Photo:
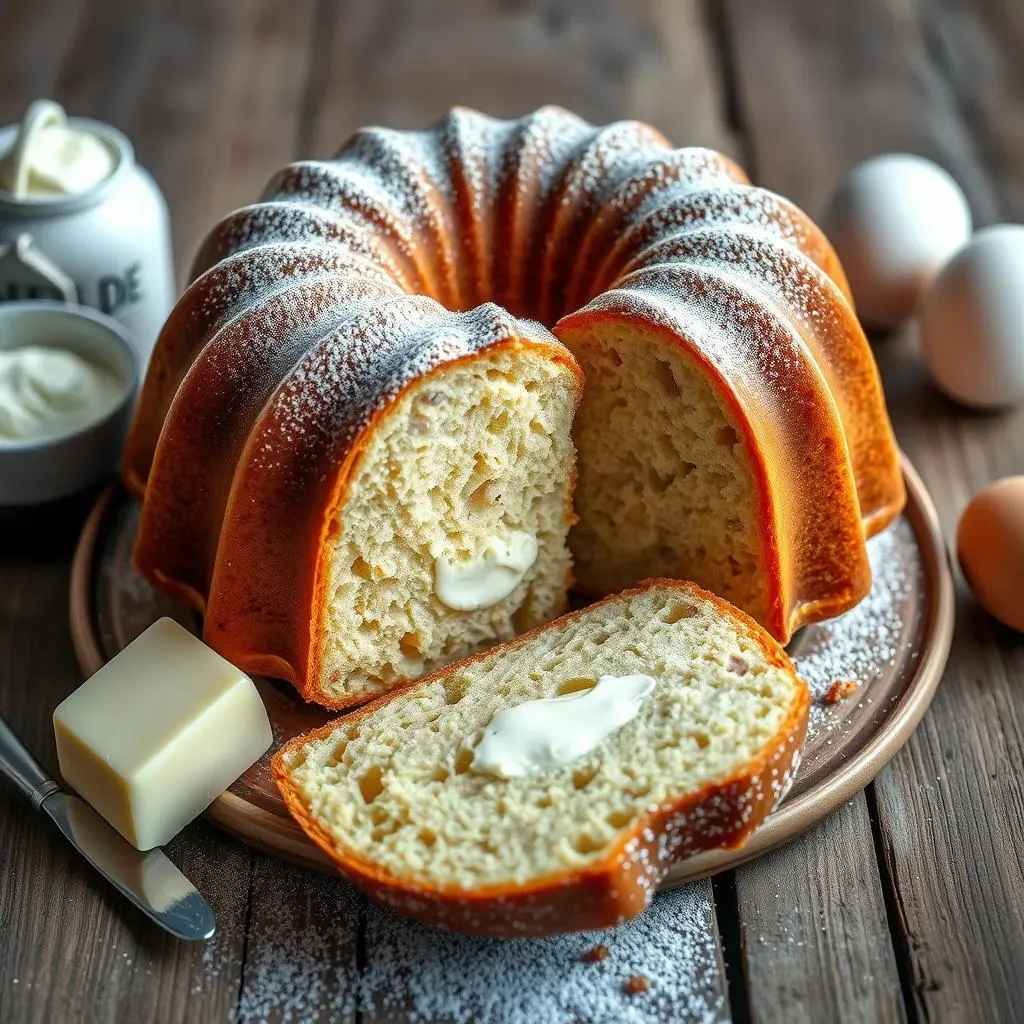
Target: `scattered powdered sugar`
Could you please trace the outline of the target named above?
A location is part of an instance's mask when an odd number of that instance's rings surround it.
[[[784,300],[786,316],[820,339],[820,355],[832,362],[842,357],[850,364],[849,352],[860,353],[863,341],[853,336],[859,329],[848,306],[840,298],[837,286],[808,255],[750,225],[704,223],[657,240],[649,247],[638,252],[623,268],[623,278],[635,269],[652,268],[657,265],[682,263],[721,270],[755,294],[763,295],[772,304]],[[843,345],[837,345],[836,338],[843,338]]]
[[[550,193],[576,148],[594,131],[593,126],[570,112],[556,106],[545,106],[512,123],[499,172],[499,180],[514,176],[517,191],[530,192],[535,186],[538,197],[546,197]]]
[[[658,159],[666,150],[667,144],[660,132],[641,122],[633,121],[620,121],[595,130],[567,164],[559,182],[560,202],[564,205],[577,205],[581,199],[586,199],[586,206],[592,208],[603,202],[618,186],[623,178],[642,169]]]
[[[376,905],[369,905],[367,928],[367,962],[360,989],[360,1006],[369,1011],[390,1011],[400,1020],[517,1024],[550,1021],[590,1022],[713,1021],[725,1014],[715,939],[710,926],[711,902],[706,884],[668,891],[656,897],[644,915],[615,929],[543,939],[500,940],[474,938],[441,931],[395,917]],[[633,976],[645,976],[650,982],[649,992],[628,995],[623,985]],[[586,961],[586,954],[596,943],[608,947],[609,957],[596,963]]]
[[[357,944],[362,902],[354,890],[342,880],[288,866],[258,856],[254,858],[252,904],[236,1024],[260,1024],[271,1019],[286,1024],[341,1020],[352,1015],[356,1007],[358,966]]]
[[[872,701],[871,684],[896,662],[902,649],[913,640],[918,625],[905,612],[908,596],[921,589],[922,567],[919,553],[909,521],[902,517],[888,529],[868,542],[873,581],[871,591],[854,609],[835,619],[806,631],[796,639],[792,653],[798,672],[810,685],[814,699],[810,715],[809,739],[836,723],[836,711],[824,700],[833,682],[850,680],[860,684],[852,699],[865,702]]]
[[[606,206],[619,215],[643,215],[662,202],[667,191],[672,187],[679,195],[714,186],[725,188],[745,183],[732,163],[715,151],[694,147],[688,147],[669,151],[649,160],[618,184],[614,193],[607,198]]]
[[[341,1020],[358,1012],[398,1020],[485,1024],[530,1024],[549,1021],[639,1023],[659,1021],[712,1022],[729,1018],[717,946],[711,923],[712,907],[708,885],[703,883],[658,894],[644,915],[615,929],[538,939],[503,940],[478,938],[443,931],[395,916],[383,907],[363,901],[345,881],[255,857],[252,904],[244,962],[241,966],[226,944],[209,944],[203,958],[206,979],[241,971],[241,987],[236,1024],[305,1024]],[[634,976],[648,979],[649,990],[631,994],[626,984]],[[586,957],[597,943],[607,948],[609,956],[597,962]],[[364,933],[362,952],[356,949],[361,920]]]
[[[815,252],[817,240],[806,217],[788,201],[766,190],[737,183],[726,185],[718,183],[695,189],[689,180],[681,179],[651,191],[631,212],[616,240],[615,251],[624,254],[634,253],[654,242],[682,231],[692,230],[705,225],[724,226],[739,225],[753,229],[808,253]]]

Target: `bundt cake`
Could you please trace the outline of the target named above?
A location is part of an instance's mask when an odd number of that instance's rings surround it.
[[[571,546],[578,585],[596,597],[653,575],[690,578],[742,607],[783,643],[802,624],[843,612],[865,595],[871,581],[864,540],[899,514],[905,494],[878,376],[835,255],[821,232],[792,203],[749,184],[734,162],[707,149],[673,149],[655,129],[633,121],[598,128],[556,107],[509,122],[457,108],[429,131],[361,130],[331,160],[298,162],[273,177],[261,202],[228,215],[201,246],[191,284],[162,332],[147,375],[123,467],[128,489],[145,498],[135,563],[147,579],[205,609],[205,640],[244,668],[291,679],[308,698],[340,708],[551,617],[561,608],[570,564],[562,541],[571,514],[572,454],[567,435],[582,371],[587,381],[573,432],[580,465]],[[454,573],[470,583],[499,580],[496,603],[481,608],[463,595],[444,601]]]
[[[691,584],[661,579],[611,598],[445,669],[306,736],[295,737],[276,754],[271,768],[289,809],[306,832],[359,887],[403,913],[456,929],[492,935],[534,935],[615,925],[641,912],[671,864],[699,850],[740,846],[781,798],[793,777],[807,722],[810,694],[779,645],[748,617]]]

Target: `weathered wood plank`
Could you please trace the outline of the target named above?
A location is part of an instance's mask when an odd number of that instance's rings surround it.
[[[315,0],[291,0],[286,4],[268,0],[239,4],[224,0],[212,3],[195,0],[168,4],[155,0],[122,0],[92,5],[59,77],[55,96],[73,111],[86,112],[119,126],[133,142],[139,162],[153,173],[169,201],[178,268],[182,278],[203,235],[225,212],[255,200],[272,173],[295,156],[315,13]]]
[[[28,103],[33,99],[47,95],[54,87],[59,67],[73,41],[86,0],[46,0],[40,4],[21,3],[16,0],[5,0],[0,6],[0,124],[6,124],[20,117]]]
[[[237,1024],[345,1024],[356,1020],[358,963],[357,944],[365,900],[342,880],[289,865],[259,854],[253,857],[253,881],[244,970],[237,1012]]]
[[[939,160],[963,184],[980,219],[992,220],[996,207],[994,193],[973,138],[960,116],[950,88],[931,61],[914,0],[860,0],[852,4],[838,0],[809,4],[794,0],[725,0],[729,35],[736,50],[736,92],[740,114],[760,183],[787,194],[815,216],[843,173],[856,162],[884,151],[911,151]]]
[[[922,18],[933,59],[971,131],[981,157],[992,178],[1005,215],[1017,220],[1024,218],[1024,176],[1020,173],[1024,160],[1024,108],[1019,101],[1024,92],[1024,62],[1020,61],[1024,45],[1024,6],[1011,0],[921,0]]]
[[[865,800],[860,795],[803,836],[736,870],[736,888],[744,950],[744,967],[753,1020],[785,1020],[794,1024],[902,1021],[906,1016],[893,952]]]
[[[1024,993],[1024,868],[1018,844],[1024,819],[1024,782],[1019,769],[1024,753],[1024,637],[999,626],[979,609],[959,576],[958,625],[949,669],[932,718],[909,751],[912,767],[882,778],[878,787],[879,816],[886,825],[885,848],[902,914],[908,921],[913,941],[914,981],[921,1007],[930,1019],[1014,1019]],[[948,84],[999,196],[1001,218],[1024,220],[1024,127],[1019,100],[1024,77],[1020,56],[1024,42],[1024,10],[1013,2],[921,0],[920,14],[937,72]],[[934,458],[936,478],[954,477],[953,486],[936,496],[943,522],[951,539],[960,510],[971,494],[995,477],[1024,472],[1024,408],[990,416],[968,413],[930,392],[932,421],[942,420],[948,440],[935,452],[925,432],[915,432],[914,447]],[[938,850],[936,857],[916,863],[921,847]]]
[[[1024,989],[1022,976],[1024,879],[1017,841],[1024,803],[1024,781],[1011,765],[1018,764],[1024,739],[1024,693],[1018,683],[1024,666],[1024,643],[995,627],[973,604],[960,582],[958,625],[946,678],[932,709],[909,744],[875,783],[885,882],[890,892],[897,947],[909,957],[904,969],[912,1015],[934,1020],[1010,1020],[1016,1017]],[[997,106],[1006,89],[980,87],[973,95],[975,110],[966,114],[961,84],[937,55],[937,7],[910,0],[870,0],[855,4],[801,4],[793,0],[766,5],[730,0],[730,25],[740,51],[762,57],[738,61],[741,107],[762,180],[815,210],[845,168],[876,151],[913,150],[937,159],[960,179],[982,224],[999,217],[999,198],[1012,195],[1011,182],[1020,179],[1024,162],[1014,147],[995,148],[982,132],[980,110],[989,103],[988,125],[1000,124]],[[936,394],[920,365],[912,325],[893,338],[879,341],[876,348],[898,437],[931,488],[948,538],[967,496],[995,476],[1024,469],[1024,410],[985,416],[964,411]],[[1002,69],[1016,62],[1011,5],[991,3],[991,20],[971,20],[975,28],[986,24],[985,53],[1001,53]],[[787,61],[777,59],[780,47],[790,53]],[[958,33],[944,33],[946,47]]]
[[[363,123],[379,123],[394,127],[424,127],[454,105],[471,106],[498,117],[519,116],[547,103],[559,104],[597,122],[632,116],[651,121],[677,142],[734,151],[734,144],[724,116],[716,61],[700,3],[695,0],[599,0],[554,0],[514,3],[497,0],[445,0],[430,4],[406,4],[388,0],[374,4],[342,3],[322,34],[326,47],[314,88],[316,109],[309,140],[315,155],[326,155]]]

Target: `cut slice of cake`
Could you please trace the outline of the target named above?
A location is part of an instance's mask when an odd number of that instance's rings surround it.
[[[257,415],[236,465],[223,516],[204,621],[205,642],[247,671],[289,679],[307,699],[335,709],[351,706],[548,620],[565,610],[572,566],[567,544],[575,477],[571,425],[582,382],[572,355],[537,324],[527,330],[491,304],[437,320],[437,303],[422,297],[403,297],[386,307],[387,316],[367,313],[330,335],[294,365]],[[158,502],[148,498],[136,558],[149,537]]]
[[[795,771],[806,726],[810,693],[780,646],[748,616],[690,583],[657,579],[539,628],[498,648],[457,663],[282,747],[273,760],[274,777],[296,821],[356,885],[399,912],[458,930],[499,936],[538,935],[611,926],[640,913],[671,864],[702,849],[739,846],[783,797]]]
[[[579,524],[570,537],[578,586],[593,597],[613,593],[648,577],[665,576],[694,580],[748,612],[783,644],[803,625],[843,613],[867,595],[872,580],[864,540],[886,526],[903,506],[904,494],[878,372],[862,333],[838,286],[806,257],[753,235],[722,240],[712,237],[671,239],[659,248],[666,261],[632,271],[581,310],[564,317],[554,329],[581,364],[587,387],[574,426],[580,477],[575,499]],[[773,289],[802,298],[807,314],[792,317],[761,279],[773,265]],[[665,301],[666,290],[681,301]]]

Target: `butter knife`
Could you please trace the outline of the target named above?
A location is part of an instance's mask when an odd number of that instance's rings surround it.
[[[49,778],[0,715],[0,774],[5,775],[30,799],[33,807],[46,813],[80,854],[117,889],[154,922],[176,937],[186,940],[206,940],[215,933],[215,921],[212,909],[200,893],[159,848],[142,853],[131,845],[85,801],[61,790],[57,782]]]

